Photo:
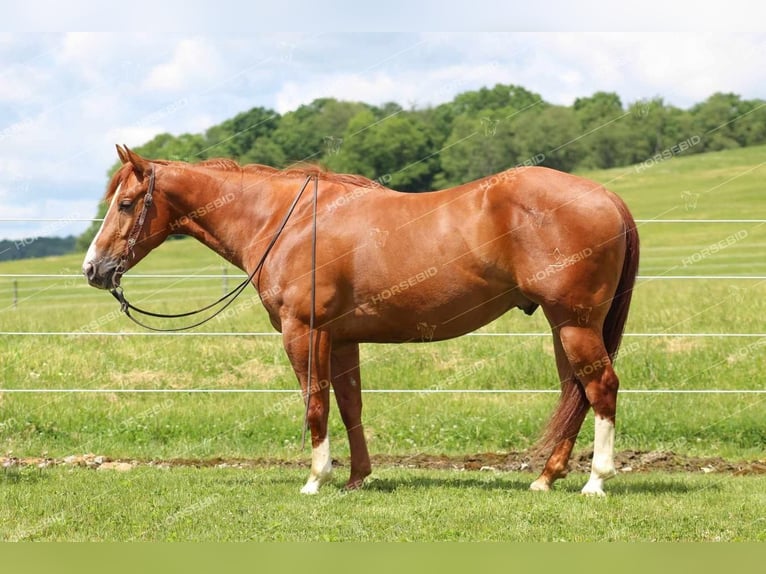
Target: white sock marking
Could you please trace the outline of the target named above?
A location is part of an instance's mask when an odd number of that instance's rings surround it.
[[[330,454],[329,436],[327,436],[320,444],[312,449],[312,459],[311,472],[308,480],[301,490],[302,494],[316,494],[321,486],[330,479],[332,472],[332,460]]]
[[[595,420],[594,451],[591,474],[588,481],[582,490],[582,494],[589,494],[601,496],[605,495],[603,488],[604,481],[612,477],[617,473],[614,464],[614,441],[615,435],[614,424],[606,418],[596,416]]]

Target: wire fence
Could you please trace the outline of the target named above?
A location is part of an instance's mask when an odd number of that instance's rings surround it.
[[[278,332],[180,332],[167,333],[123,331],[0,331],[0,337],[234,337],[282,337]],[[284,389],[83,389],[32,388],[26,389],[0,389],[0,393],[33,393],[48,394],[71,393],[116,393],[231,394],[251,393],[260,394],[297,393],[301,391]],[[368,389],[364,393],[379,394],[558,394],[558,389]],[[766,333],[665,332],[637,333],[625,333],[626,338],[766,338]],[[695,395],[726,394],[755,395],[766,394],[766,390],[728,389],[623,389],[620,393],[635,394],[684,394]],[[766,275],[638,275],[638,281],[688,281],[703,280],[707,281],[724,280],[766,281]],[[244,278],[244,274],[215,273],[201,274],[166,273],[131,273],[131,279],[218,280],[226,281]],[[765,224],[766,219],[636,219],[637,224]],[[0,278],[17,280],[24,279],[72,279],[82,277],[76,273],[0,273]],[[465,335],[469,337],[550,337],[550,332],[475,332]],[[0,218],[0,222],[102,222],[100,218],[77,219],[65,218]]]

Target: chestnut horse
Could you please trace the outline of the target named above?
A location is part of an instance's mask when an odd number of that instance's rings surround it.
[[[316,168],[280,170],[260,165],[241,166],[230,160],[207,160],[196,164],[145,159],[126,147],[116,148],[123,165],[109,182],[105,198],[111,205],[83,263],[83,272],[92,286],[114,290],[123,274],[172,234],[189,234],[252,276],[274,328],[282,333],[284,346],[307,401],[307,423],[311,433],[312,457],[310,476],[300,492],[314,494],[332,475],[328,432],[329,388],[331,384],[349,438],[351,463],[348,488],[359,487],[372,470],[363,429],[359,344],[437,341],[465,335],[517,307],[530,315],[540,306],[551,326],[562,395],[542,440],[551,453],[540,476],[530,485],[532,490],[549,490],[556,479],[566,476],[569,458],[587,411],[592,407],[595,418],[594,452],[590,477],[581,492],[603,496],[603,482],[616,474],[613,457],[618,378],[612,367],[625,324],[638,265],[639,243],[635,223],[622,199],[592,181],[543,167],[518,167],[453,188],[427,193],[399,193],[363,177],[325,172]],[[318,200],[296,198],[296,192],[311,180],[317,183]]]

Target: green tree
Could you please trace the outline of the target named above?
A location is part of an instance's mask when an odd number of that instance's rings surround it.
[[[573,106],[575,114],[579,122],[581,132],[579,136],[586,153],[578,166],[588,168],[607,168],[628,163],[632,157],[631,148],[633,143],[626,119],[628,115],[623,108],[619,96],[612,92],[598,92],[590,97],[576,99]]]
[[[239,161],[243,164],[247,164],[254,163],[277,167],[285,165],[286,161],[284,151],[272,138],[264,137],[254,141],[251,148],[244,155],[239,157]]]
[[[766,101],[758,99],[746,101],[746,104],[749,109],[747,116],[741,118],[742,123],[740,130],[743,135],[743,145],[749,146],[766,143]]]
[[[702,145],[704,151],[711,151],[734,148],[746,145],[751,141],[758,141],[764,133],[764,118],[763,109],[758,109],[761,104],[758,100],[743,101],[736,93],[718,93],[712,95],[705,101],[692,107],[690,111],[693,119],[693,125],[703,140]]]
[[[501,171],[528,160],[527,150],[520,145],[517,124],[524,117],[527,130],[535,129],[532,122],[547,105],[539,95],[519,86],[498,84],[491,89],[486,88],[457,95],[450,107],[451,131],[440,148],[441,172],[435,176],[434,182],[439,187],[463,183]],[[442,111],[442,118],[448,115]],[[531,144],[526,148],[531,149]]]
[[[349,121],[344,137],[343,144],[338,153],[328,158],[328,167],[338,171],[361,174],[374,179],[387,175],[391,177],[389,186],[404,191],[421,191],[430,189],[433,160],[429,157],[431,148],[428,127],[422,120],[417,113],[405,112],[379,120],[373,110],[362,110]]]
[[[516,126],[518,119],[511,120],[516,110],[505,109],[490,111],[479,116],[469,115],[461,115],[454,119],[452,131],[444,146],[441,156],[442,176],[437,180],[440,186],[456,185],[480,178],[512,167],[521,161],[524,154],[520,151],[516,136]]]
[[[246,112],[238,114],[234,117],[208,129],[205,135],[205,157],[224,157],[239,160],[247,155],[255,146],[257,142],[264,138],[268,138],[277,128],[279,123],[279,116],[275,111],[260,107],[255,107]]]
[[[515,136],[514,140],[518,155],[516,160],[517,164],[537,164],[565,171],[571,171],[583,158],[583,146],[578,137],[580,132],[578,123],[572,108],[560,106],[547,106],[535,114],[520,115],[515,123]]]
[[[318,162],[338,152],[350,119],[361,111],[373,109],[369,105],[360,103],[340,102],[331,98],[322,98],[314,101],[282,116],[278,127],[273,134],[272,139],[281,148],[287,163],[302,162]]]
[[[482,88],[478,90],[461,93],[455,97],[452,106],[456,114],[463,114],[474,115],[502,109],[513,109],[517,111],[528,109],[536,105],[542,101],[542,97],[520,86],[497,84],[492,88]]]

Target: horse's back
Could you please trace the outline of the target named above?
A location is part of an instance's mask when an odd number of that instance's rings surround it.
[[[323,319],[331,320],[338,338],[361,341],[433,340],[457,336],[481,327],[516,306],[530,313],[537,306],[565,300],[577,292],[586,298],[594,293],[593,305],[611,298],[618,277],[624,251],[622,218],[609,192],[599,185],[579,177],[544,168],[517,168],[453,188],[426,194],[401,193],[381,187],[362,189],[339,184],[320,189],[317,270],[317,309]],[[309,288],[305,245],[309,235],[283,244],[284,264],[280,266],[285,299],[294,299],[293,306],[305,307],[305,294]]]

